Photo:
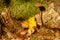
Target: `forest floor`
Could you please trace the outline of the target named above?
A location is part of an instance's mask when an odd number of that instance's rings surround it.
[[[39,26],[39,28],[36,28],[35,32],[30,35],[27,34],[27,32],[28,28],[25,28],[21,26],[21,22],[16,20],[12,19],[13,20],[12,22],[10,18],[9,20],[10,17],[9,16],[6,18],[8,21],[5,21],[8,22],[10,21],[10,23],[9,23],[6,25],[4,25],[6,23],[4,22],[4,24],[3,24],[1,20],[2,26],[2,30],[1,29],[2,33],[1,32],[2,36],[0,38],[3,38],[0,40],[60,40],[60,29],[58,28],[49,28],[44,26],[42,27]],[[59,14],[60,16],[60,0],[56,1],[51,1],[54,2],[54,6],[55,4],[54,8],[55,7],[54,11],[55,9]],[[9,27],[7,27],[5,26],[9,25]],[[3,29],[5,31],[2,31]],[[0,26],[1,28],[1,24]],[[50,4],[50,1],[49,2]],[[1,18],[1,17],[0,16],[0,18]],[[60,17],[59,16],[59,18],[60,18]],[[13,25],[13,23],[14,23],[14,24]],[[24,25],[23,24],[23,26],[24,26]],[[13,26],[14,26],[14,27],[13,28]],[[59,25],[59,27],[60,27],[60,26]],[[5,20],[5,19],[4,19],[4,20]]]

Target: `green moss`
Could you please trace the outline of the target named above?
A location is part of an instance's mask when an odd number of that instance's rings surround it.
[[[38,8],[34,6],[34,4],[29,2],[25,3],[20,3],[16,2],[18,3],[14,3],[10,8],[12,12],[17,19],[21,17],[25,19],[27,19],[32,16],[38,13]]]
[[[17,20],[18,19],[21,17],[25,19],[27,19],[32,16],[36,15],[38,12],[38,8],[34,6],[34,4],[39,2],[40,3],[45,4],[47,3],[43,0],[35,0],[37,1],[33,0],[11,0],[10,5],[7,7],[11,9],[9,9]],[[2,5],[3,5],[3,4],[2,3]]]

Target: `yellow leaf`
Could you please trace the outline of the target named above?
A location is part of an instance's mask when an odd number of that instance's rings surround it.
[[[36,27],[36,24],[35,17],[30,17],[28,20],[28,25],[29,27],[28,32],[29,34],[33,33]]]

